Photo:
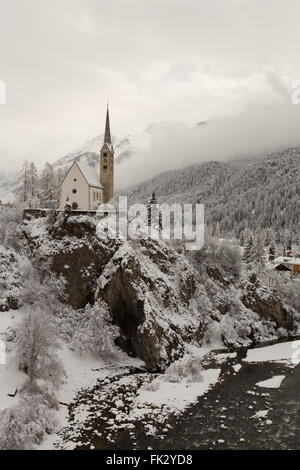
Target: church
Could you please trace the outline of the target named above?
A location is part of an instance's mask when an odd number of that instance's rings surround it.
[[[94,211],[102,203],[108,203],[114,198],[114,151],[111,138],[110,125],[109,108],[107,107],[104,141],[100,153],[100,176],[95,167],[79,161],[74,162],[64,178],[61,184],[60,192],[59,209],[64,209],[67,203],[71,205],[72,210],[89,211]]]

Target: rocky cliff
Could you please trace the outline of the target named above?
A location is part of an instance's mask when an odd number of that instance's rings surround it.
[[[178,253],[171,245],[159,240],[142,239],[129,241],[124,239],[110,240],[106,227],[95,219],[87,217],[71,217],[67,220],[52,217],[47,220],[38,219],[25,222],[22,228],[28,254],[46,282],[49,271],[65,279],[66,301],[76,310],[100,300],[105,302],[112,322],[119,327],[120,334],[117,343],[124,350],[143,359],[150,368],[157,369],[162,368],[181,355],[186,343],[222,340],[225,344],[233,346],[274,337],[280,328],[291,331],[294,327],[293,312],[285,307],[278,295],[258,282],[244,276],[234,280],[223,268],[208,264],[199,269],[182,253]]]

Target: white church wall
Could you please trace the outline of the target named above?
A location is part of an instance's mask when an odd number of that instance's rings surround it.
[[[93,210],[97,209],[97,208],[102,201],[102,190],[98,188],[90,187],[90,209]]]
[[[69,197],[70,204],[77,203],[79,210],[90,210],[89,197],[90,193],[89,190],[89,186],[77,165],[75,163],[70,170],[62,184],[61,189],[59,209],[63,209],[65,206],[67,197]],[[76,193],[73,192],[75,189]]]

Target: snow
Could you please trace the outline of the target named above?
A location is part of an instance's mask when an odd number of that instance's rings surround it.
[[[140,359],[130,358],[126,357],[126,361],[112,364],[106,364],[102,361],[91,356],[87,355],[80,356],[64,345],[58,354],[62,362],[67,376],[66,381],[57,394],[58,401],[61,402],[58,410],[56,414],[56,418],[58,422],[58,431],[69,424],[69,411],[68,406],[75,398],[78,392],[83,389],[89,389],[96,385],[98,379],[104,379],[110,376],[114,375],[114,369],[120,367],[133,366],[140,367],[145,364]],[[40,450],[52,450],[58,438],[58,434],[52,434],[45,439],[39,447]],[[83,406],[77,408],[76,421],[84,421],[89,415],[89,411]],[[120,406],[120,401],[116,401],[116,405]]]
[[[290,257],[284,256],[286,257],[280,256],[274,260],[274,264],[280,265],[278,264],[296,265],[300,265],[300,258],[298,257]]]
[[[81,388],[85,388],[94,385],[98,377],[105,376],[105,368],[101,371],[97,370],[103,368],[104,363],[100,360],[90,356],[80,356],[72,351],[65,345],[64,345],[58,353],[64,367],[67,377],[66,382],[59,391],[58,396],[59,401],[68,403],[73,399],[75,395]]]
[[[201,396],[208,391],[208,389],[218,381],[220,373],[220,369],[209,369],[201,372],[202,378],[202,382],[193,383],[189,383],[185,377],[180,383],[173,383],[160,378],[155,380],[158,384],[158,390],[150,391],[143,389],[141,389],[137,397],[136,404],[144,406],[150,405],[158,407],[164,406],[168,408],[170,412],[176,413],[181,412],[189,405],[195,402]]]
[[[256,412],[252,417],[252,418],[259,419],[264,419],[266,418],[269,411],[270,410],[260,410]]]
[[[274,361],[278,362],[289,363],[293,365],[296,365],[300,363],[300,341],[291,341],[287,342],[278,343],[273,345],[260,348],[249,349],[247,353],[247,357],[243,360],[248,363],[255,362],[259,362]]]
[[[242,365],[240,364],[235,364],[233,367],[233,368],[235,371],[236,372],[237,372],[241,369]]]
[[[269,388],[279,388],[281,385],[285,377],[285,375],[277,375],[279,376],[275,376],[270,379],[263,381],[257,383],[256,385],[260,387]]]
[[[98,188],[103,188],[99,181],[100,176],[99,176],[94,167],[80,161],[77,161],[76,163],[81,171],[84,177],[90,186]]]
[[[20,388],[26,379],[26,375],[23,373],[21,373],[13,362],[9,354],[8,353],[7,365],[0,365],[0,411],[6,408],[8,408],[17,404],[19,399],[19,394],[17,393],[15,397],[9,397],[8,394],[14,394],[16,390]]]
[[[18,370],[14,360],[14,355],[7,346],[6,357],[6,364],[0,364],[0,411],[6,408],[16,405],[19,399],[19,393],[14,397],[9,397],[8,394],[14,394],[17,389],[26,381],[26,375]],[[18,324],[22,319],[24,314],[21,310],[15,311],[9,310],[11,311],[5,312],[0,314],[0,339],[7,329],[8,328],[16,328]]]

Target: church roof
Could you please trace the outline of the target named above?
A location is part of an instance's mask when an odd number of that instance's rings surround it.
[[[109,113],[109,109],[107,106],[106,123],[105,130],[104,143],[111,145],[112,144],[111,140],[110,123]]]
[[[99,176],[95,168],[87,164],[80,162],[76,162],[76,163],[81,171],[88,184],[93,187],[103,189],[103,187],[99,181]]]

